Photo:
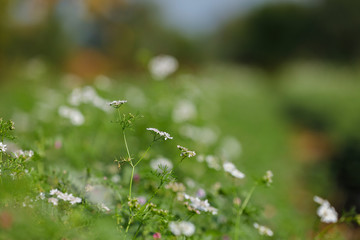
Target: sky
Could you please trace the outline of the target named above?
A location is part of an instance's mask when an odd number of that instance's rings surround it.
[[[255,7],[265,3],[288,2],[305,2],[309,0],[141,0],[144,1],[152,1],[160,10],[161,17],[164,19],[167,26],[175,28],[187,34],[204,33],[208,33],[216,29],[219,25],[233,16],[245,13],[249,10]]]

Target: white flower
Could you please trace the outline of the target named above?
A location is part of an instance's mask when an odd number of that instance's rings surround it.
[[[159,157],[159,158],[152,160],[150,163],[151,168],[155,171],[159,171],[163,172],[162,171],[159,167],[163,167],[161,168],[167,167],[167,170],[169,170],[173,168],[173,164],[168,159],[163,157]]]
[[[101,203],[100,206],[101,209],[107,212],[110,212],[110,208],[109,208],[103,203]]]
[[[83,115],[79,110],[65,106],[60,106],[58,111],[59,115],[70,120],[70,121],[73,125],[78,126],[82,125],[84,123],[85,119]]]
[[[181,152],[180,156],[183,157],[190,157],[188,158],[192,157],[196,156],[196,155],[195,151],[191,151],[184,147],[179,145],[177,145],[177,148],[182,151]]]
[[[263,178],[264,182],[269,186],[272,182],[272,179],[273,175],[272,171],[268,170],[267,172],[266,170],[266,173]]]
[[[190,200],[190,207],[194,208],[194,209],[199,211],[208,212],[214,215],[216,215],[218,212],[218,210],[210,205],[207,199],[203,201],[201,200],[197,197],[193,197],[186,194],[184,194],[184,198],[188,200]]]
[[[244,174],[237,169],[236,168],[234,164],[230,162],[225,162],[223,165],[224,170],[232,175],[233,177],[241,179],[245,177],[245,174]]]
[[[162,80],[166,78],[169,75],[176,71],[178,67],[178,62],[174,57],[167,55],[160,55],[151,59],[149,63],[149,69],[154,79],[158,80]]]
[[[7,145],[3,144],[3,142],[0,142],[0,152],[5,152],[7,149]]]
[[[184,122],[188,120],[194,119],[196,117],[197,113],[195,105],[190,101],[188,100],[180,100],[176,105],[173,111],[172,115],[173,121],[178,123],[180,122]]]
[[[20,150],[16,150],[18,151],[13,152],[14,156],[17,158],[21,157],[27,159],[31,158],[34,154],[35,153],[31,150],[24,150],[26,151]]]
[[[120,106],[128,102],[126,101],[128,100],[118,100],[116,101],[117,100],[113,101],[110,103],[108,104],[111,106],[115,108],[119,108]]]
[[[50,191],[50,195],[56,195],[61,192],[57,189],[53,189],[51,190]]]
[[[46,199],[45,198],[45,193],[41,192],[40,191],[39,198],[42,200]]]
[[[173,139],[173,137],[171,137],[169,133],[162,131],[159,130],[155,128],[147,128],[148,131],[152,131],[154,134],[158,135],[162,138],[163,136],[164,140],[170,139]]]
[[[170,222],[169,224],[169,228],[172,233],[176,236],[184,235],[189,237],[190,236],[191,236],[195,233],[195,229],[196,231],[195,225],[190,222],[184,221],[180,221],[182,222]]]
[[[58,199],[56,198],[52,198],[54,197],[50,198],[49,197],[48,202],[53,204],[55,206],[59,205],[58,204]]]
[[[75,197],[71,195],[71,199],[68,201],[73,205],[76,203],[81,203],[82,201],[82,199],[78,197]]]
[[[217,140],[218,136],[216,132],[212,129],[208,127],[199,127],[188,124],[187,125],[181,126],[179,130],[179,133],[183,136],[191,139],[194,141],[208,146],[214,144]]]
[[[258,223],[254,223],[254,225],[253,225],[258,231],[260,235],[273,236],[273,234],[272,230],[265,226],[259,225]]]
[[[317,196],[314,196],[314,201],[320,205],[317,210],[317,215],[321,218],[321,222],[328,223],[336,223],[338,220],[338,215],[335,209],[330,204],[328,201]]]
[[[56,195],[57,197],[57,199],[61,199],[61,200],[70,202],[73,206],[76,203],[81,203],[82,201],[82,199],[78,197],[73,196],[72,194],[64,193],[60,191],[57,189],[53,189],[50,191],[50,195]]]

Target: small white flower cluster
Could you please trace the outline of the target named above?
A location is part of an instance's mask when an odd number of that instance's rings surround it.
[[[86,86],[82,88],[75,88],[70,95],[68,100],[70,104],[74,106],[78,106],[83,103],[87,104],[88,103],[89,103],[98,108],[106,112],[108,112],[110,109],[107,104],[108,101],[102,98],[96,93],[95,89],[90,86]]]
[[[185,192],[186,188],[184,185],[184,184],[176,182],[172,182],[168,184],[164,187],[167,189],[170,189],[174,192]]]
[[[266,185],[270,186],[272,182],[273,174],[271,170],[267,170],[269,171],[266,171],[266,173],[263,177],[263,181],[267,184]]]
[[[60,106],[58,110],[58,112],[61,117],[69,119],[72,124],[76,126],[78,126],[82,125],[85,121],[85,119],[83,115],[79,110],[65,106]]]
[[[109,207],[108,207],[103,203],[102,202],[99,206],[100,209],[106,212],[110,212],[111,211]]]
[[[234,164],[230,162],[225,162],[223,165],[223,167],[225,171],[226,172],[230,173],[233,177],[241,179],[245,177],[245,174],[241,172],[237,169],[236,168]]]
[[[151,73],[155,80],[162,80],[177,70],[178,66],[178,62],[174,57],[167,55],[158,55],[160,56],[153,57],[149,63],[149,69]]]
[[[58,205],[58,199],[62,199],[61,200],[70,202],[73,206],[76,203],[81,203],[82,201],[82,199],[78,197],[74,197],[72,194],[64,193],[60,191],[57,189],[53,189],[50,191],[50,195],[56,195],[57,199],[55,198],[49,198],[48,201],[54,205]]]
[[[167,167],[168,171],[169,170],[173,168],[173,165],[171,161],[166,158],[162,157],[158,157],[158,158],[151,161],[150,164],[151,168],[155,171],[162,172],[162,169],[161,171],[160,166],[163,167]]]
[[[31,158],[34,154],[35,153],[31,150],[24,150],[26,151],[20,150],[18,150],[14,152],[13,153],[16,159],[17,158],[21,157],[27,159]]]
[[[186,194],[184,194],[184,197],[186,200],[190,200],[189,207],[190,205],[190,210],[195,210],[196,213],[199,214],[201,213],[198,211],[208,212],[214,215],[218,214],[218,210],[210,205],[207,199],[203,201],[201,200],[197,197],[193,197]]]
[[[111,107],[118,108],[122,106],[123,104],[127,103],[127,100],[115,100],[109,103],[109,104]]]
[[[5,152],[7,149],[7,145],[3,144],[3,142],[0,142],[0,152]]]
[[[173,139],[173,137],[171,137],[169,133],[162,131],[159,130],[155,128],[147,128],[147,130],[152,132],[157,135],[158,135],[162,138],[164,138],[164,140],[171,139]]]
[[[195,151],[191,151],[184,147],[179,145],[177,145],[177,148],[182,151],[181,152],[180,156],[183,157],[190,157],[188,158],[192,157],[196,156],[196,155]]]
[[[208,167],[212,169],[214,169],[218,171],[221,169],[221,166],[219,162],[220,162],[218,158],[212,155],[206,155],[208,156],[200,155],[197,157],[197,161],[199,162],[203,162],[205,161]]]
[[[195,232],[196,229],[194,224],[190,222],[184,221],[180,221],[182,222],[170,222],[169,224],[169,228],[172,233],[176,236],[184,235],[188,237],[192,236]]]
[[[328,223],[336,223],[338,220],[338,215],[335,209],[330,204],[328,201],[317,196],[314,196],[313,200],[320,205],[317,210],[317,213],[320,218],[321,218],[321,222]]]
[[[254,223],[253,225],[258,231],[260,235],[262,235],[271,236],[269,237],[273,236],[273,231],[267,227],[265,226],[259,225],[258,223]]]

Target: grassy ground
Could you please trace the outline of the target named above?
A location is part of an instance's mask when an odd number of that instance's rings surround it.
[[[69,121],[57,115],[59,106],[68,104],[67,99],[73,88],[86,85],[94,86],[99,95],[107,100],[128,99],[127,111],[144,115],[136,124],[134,131],[128,133],[129,146],[133,155],[143,152],[151,139],[149,135],[144,133],[146,127],[154,127],[171,133],[177,143],[194,150],[199,154],[221,156],[233,162],[247,177],[240,183],[234,183],[242,199],[252,185],[252,179],[271,169],[275,175],[272,188],[259,188],[253,196],[247,211],[264,212],[256,217],[275,231],[275,239],[310,239],[317,227],[316,205],[312,199],[315,194],[336,200],[336,189],[329,171],[329,163],[325,159],[331,151],[326,148],[317,153],[308,143],[310,138],[304,136],[314,135],[313,121],[304,115],[289,118],[288,109],[299,107],[319,114],[321,134],[325,136],[325,142],[336,142],[351,134],[360,134],[360,128],[355,124],[360,118],[360,91],[359,72],[349,69],[339,69],[333,66],[314,64],[310,65],[293,64],[277,75],[269,75],[257,70],[240,67],[216,65],[206,67],[194,74],[182,72],[161,82],[154,81],[146,74],[114,76],[111,80],[84,81],[56,75],[44,69],[31,74],[27,71],[17,71],[7,76],[0,89],[0,108],[1,118],[14,120],[16,125],[17,145],[25,149],[33,149],[42,159],[32,165],[41,173],[60,175],[39,181],[49,186],[58,186],[63,171],[67,170],[66,181],[76,186],[86,182],[85,176],[99,179],[119,175],[121,183],[111,187],[123,189],[117,193],[119,202],[126,199],[128,179],[131,171],[127,166],[117,172],[114,160],[126,154],[120,128],[111,122],[115,117],[112,111],[107,113],[89,104],[83,104],[78,107],[85,116],[85,123],[81,126],[72,126]],[[198,188],[209,189],[218,182],[225,184],[222,173],[191,159],[184,162],[176,173],[179,180],[186,182],[190,175]],[[193,102],[197,115],[188,120],[179,123],[174,116],[174,107],[183,99]],[[94,219],[99,229],[93,230],[98,234],[105,234],[111,239],[117,236],[115,221],[98,213]],[[144,161],[160,156],[171,158],[179,153],[171,142],[155,145]],[[210,222],[200,215],[197,221],[204,220],[202,228],[209,227],[202,239],[206,236],[212,239],[228,234],[226,227],[217,228],[218,219]],[[48,222],[48,236],[62,235],[68,229],[63,225],[63,232],[56,231],[56,221],[46,219],[48,215],[44,214],[42,221]],[[146,192],[146,180],[134,184],[134,194],[148,196]],[[85,224],[77,218],[83,218],[84,211],[76,210],[72,216],[81,228]],[[248,227],[243,229],[245,237],[257,239]],[[31,223],[17,221],[18,227],[23,226],[31,233]],[[220,208],[226,201],[214,199],[208,198]],[[203,129],[192,136],[188,132],[195,127]],[[222,231],[219,236],[211,238],[212,231]],[[76,235],[76,230],[72,230],[69,239]],[[54,147],[55,143],[62,143],[58,150]],[[17,238],[15,232],[8,235]],[[337,239],[343,239],[341,232]],[[322,129],[329,122],[329,127]],[[50,205],[48,211],[53,211]],[[140,176],[145,179],[149,176]]]

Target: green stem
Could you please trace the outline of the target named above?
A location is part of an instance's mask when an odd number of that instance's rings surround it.
[[[133,221],[134,215],[132,215],[131,218],[130,218],[125,232],[127,233],[132,222]]]
[[[146,155],[147,153],[150,149],[151,148],[153,143],[151,143],[145,152],[141,157],[136,163],[134,166],[135,167],[141,162]]]
[[[234,235],[234,239],[238,239],[240,224],[240,218],[244,210],[248,204],[249,201],[254,191],[257,186],[257,182],[251,189],[247,196],[246,197],[237,214],[236,218],[235,231]]]
[[[142,221],[139,225],[139,227],[138,227],[136,232],[133,237],[133,240],[136,239],[137,236],[140,230],[142,225],[143,225],[143,223]]]
[[[318,234],[315,236],[315,239],[318,240],[316,239],[320,240],[323,239],[323,238],[328,231],[337,224],[333,223],[331,224],[330,224],[326,227]]]

